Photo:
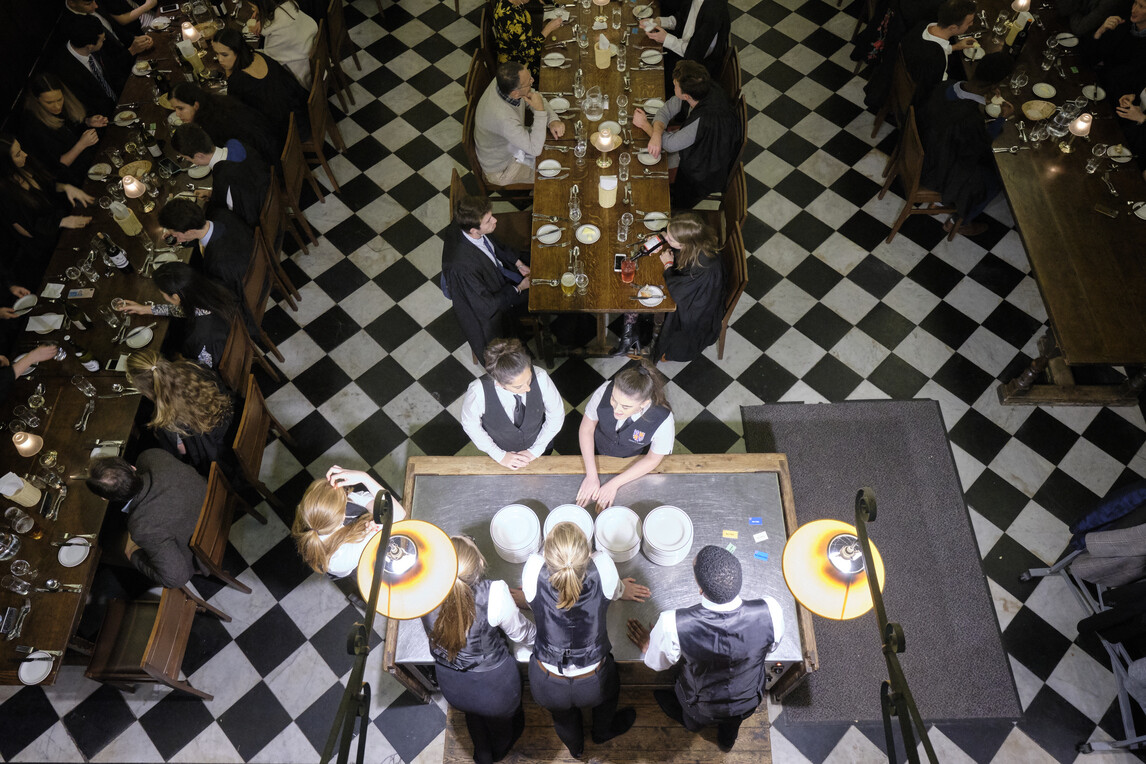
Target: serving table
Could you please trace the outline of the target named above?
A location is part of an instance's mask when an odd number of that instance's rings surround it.
[[[1095,115],[1088,140],[1075,138],[1070,154],[1061,152],[1053,136],[1037,149],[995,154],[1005,192],[1049,316],[1050,331],[1038,341],[1039,354],[1024,373],[998,387],[999,400],[1008,404],[1134,405],[1146,383],[1146,369],[1119,385],[1077,385],[1070,367],[1083,365],[1134,366],[1146,364],[1146,265],[1139,242],[1146,224],[1135,216],[1129,204],[1146,200],[1146,185],[1136,162],[1117,163],[1105,158],[1095,174],[1087,174],[1085,166],[1095,144],[1121,145],[1123,136],[1110,101],[1091,102],[1084,109]],[[1061,67],[1041,70],[1047,39],[1067,30],[1049,3],[1037,10],[1046,29],[1032,25],[1028,39],[1016,62],[1029,72],[1029,81],[1016,95],[1006,86],[1001,94],[1015,106],[1016,113],[995,143],[996,147],[1026,146],[1016,127],[1024,119],[1028,131],[1036,124],[1020,112],[1023,102],[1038,98],[1031,89],[1038,83],[1049,83],[1057,93],[1048,100],[1058,105],[1082,95],[1082,88],[1098,81],[1075,47],[1059,47]],[[990,18],[1011,4],[990,0],[980,6]],[[1001,48],[985,33],[980,41],[988,52]],[[1045,369],[1049,384],[1033,384]],[[1115,218],[1099,212],[1103,207]],[[1115,100],[1122,94],[1106,94]]]
[[[743,569],[742,597],[773,596],[783,607],[786,635],[772,655],[768,686],[776,697],[783,695],[818,664],[810,614],[795,601],[782,580],[781,555],[788,533],[795,530],[796,520],[786,456],[778,454],[667,455],[654,472],[620,489],[615,503],[631,508],[642,519],[653,509],[667,503],[687,511],[694,527],[692,547],[684,562],[670,567],[655,566],[642,554],[617,565],[621,577],[632,577],[653,591],[646,603],[616,601],[608,609],[608,626],[613,654],[626,684],[670,684],[671,674],[648,671],[638,650],[626,637],[626,621],[632,617],[651,624],[662,610],[695,605],[700,599],[690,563],[703,545],[731,546]],[[519,471],[509,472],[485,457],[415,457],[407,462],[404,499],[411,518],[431,522],[449,534],[468,534],[487,558],[487,578],[504,580],[512,587],[520,587],[523,564],[508,563],[495,552],[489,529],[491,518],[503,505],[522,504],[533,509],[542,523],[548,510],[573,501],[584,474],[582,459],[574,456],[541,457]],[[386,624],[384,666],[412,691],[425,699],[434,688],[423,669],[433,663],[421,621],[390,621]],[[631,460],[598,456],[601,475],[619,474]],[[762,532],[768,537],[758,542],[753,537]]]

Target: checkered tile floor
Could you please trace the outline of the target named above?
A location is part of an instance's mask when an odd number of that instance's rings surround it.
[[[1076,742],[1120,733],[1112,674],[1100,648],[1077,637],[1078,605],[1053,581],[1019,584],[1018,572],[1055,559],[1068,541],[1067,523],[1113,487],[1146,475],[1146,427],[1141,409],[1002,408],[993,388],[1028,362],[1047,317],[1005,202],[989,207],[987,235],[947,243],[936,219],[913,219],[890,246],[882,242],[901,199],[874,199],[889,140],[886,127],[875,141],[848,55],[854,17],[822,0],[731,0],[751,119],[747,151],[749,283],[728,336],[725,358],[717,362],[714,350],[689,365],[666,363],[681,452],[743,452],[739,405],[779,401],[821,402],[865,398],[936,398],[941,404],[1025,714],[1018,726],[934,729],[931,736],[943,762],[1071,762]],[[363,69],[347,62],[358,104],[339,124],[350,149],[331,161],[343,191],[306,210],[323,239],[309,256],[295,255],[289,269],[303,296],[298,314],[276,306],[265,323],[286,357],[284,384],[261,379],[271,408],[300,444],[292,454],[276,443],[268,449],[264,478],[288,504],[332,463],[368,468],[398,486],[409,455],[472,453],[458,421],[462,392],[474,373],[468,349],[436,285],[450,171],[459,161],[464,75],[478,35],[479,0],[464,0],[461,19],[445,2],[402,0],[376,19],[374,0],[356,0],[346,14]],[[288,516],[262,527],[243,517],[232,531],[232,567],[254,591],[249,596],[203,584],[200,588],[235,619],[227,625],[201,616],[183,667],[194,684],[215,694],[209,703],[141,688],[134,696],[89,681],[69,667],[54,687],[0,688],[0,758],[13,761],[316,761],[351,663],[342,645],[356,614],[332,585],[301,566],[288,537]],[[374,691],[369,762],[440,761],[444,718],[441,703],[421,706],[380,671],[376,653],[368,672]],[[772,708],[774,762],[812,763],[885,761],[878,728],[786,726],[782,709]],[[560,362],[552,377],[573,409],[621,364],[617,360]],[[557,441],[558,453],[576,453],[575,415]]]

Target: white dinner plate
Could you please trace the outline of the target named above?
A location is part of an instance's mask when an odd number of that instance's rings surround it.
[[[658,164],[660,160],[659,158],[653,158],[647,150],[642,149],[637,154],[637,158],[640,163],[647,166],[650,166]]]
[[[1122,144],[1118,144],[1107,148],[1106,156],[1115,162],[1122,163],[1128,162],[1132,157],[1132,152]]]
[[[114,171],[111,165],[107,163],[97,163],[89,168],[88,173],[89,179],[97,181],[103,181]]]
[[[543,244],[555,244],[560,240],[562,232],[558,226],[553,224],[545,224],[538,229],[537,234],[538,241]]]
[[[540,162],[537,167],[538,173],[543,177],[549,178],[554,177],[560,173],[563,168],[559,161],[555,159],[547,159]]]
[[[26,685],[34,685],[43,681],[51,672],[55,664],[55,660],[26,660],[39,658],[53,658],[46,652],[38,650],[21,657],[26,661],[20,664],[18,675],[21,682]]]
[[[690,544],[692,540],[693,528],[691,520],[685,512],[676,506],[662,505],[649,512],[644,521],[644,540],[656,552],[666,555],[676,552]]]
[[[94,447],[90,453],[90,459],[117,457],[119,454],[119,447],[114,445],[102,445]]]
[[[621,133],[621,126],[616,121],[602,121],[598,127],[598,131],[605,130],[609,130],[615,137]]]
[[[660,63],[663,58],[663,54],[659,51],[655,49],[647,49],[641,53],[640,60],[647,65],[654,65]]]
[[[570,106],[570,104],[568,100],[562,97],[556,97],[549,99],[548,103],[550,107],[554,112],[559,114],[568,110]]]
[[[152,261],[154,265],[159,265],[167,263],[179,262],[179,258],[175,253],[165,252],[155,256]]]
[[[178,116],[175,112],[171,112],[167,118],[167,122],[169,126],[175,127],[182,126],[183,122]]]
[[[1133,207],[1133,211],[1135,215],[1141,219],[1146,220],[1146,202],[1137,202]]]
[[[1088,100],[1095,101],[1100,101],[1105,99],[1106,95],[1105,91],[1100,87],[1093,85],[1087,85],[1082,88],[1082,93]]]
[[[132,67],[132,73],[137,76],[148,76],[151,72],[151,66],[149,62],[144,60],[136,62]]]
[[[58,559],[61,565],[69,568],[78,566],[86,560],[90,552],[90,543],[88,539],[84,538],[72,538],[62,544],[59,549],[58,555]]]
[[[171,18],[164,16],[159,16],[154,18],[151,24],[151,28],[160,31],[167,29],[171,23]]]
[[[638,19],[644,19],[649,18],[653,15],[653,11],[651,7],[647,5],[636,5],[632,10],[634,16]]]
[[[577,228],[575,235],[578,241],[583,244],[592,244],[596,242],[600,239],[601,235],[600,229],[596,225],[588,224],[584,224]]]
[[[202,165],[204,166],[196,165],[187,170],[188,177],[195,179],[202,179],[211,173],[211,170],[210,166]]]
[[[664,293],[661,287],[653,285],[646,285],[638,292],[639,302],[646,307],[657,307],[664,299]]]
[[[129,332],[125,340],[126,345],[134,349],[139,349],[147,346],[153,338],[153,329],[146,327],[141,327]]]
[[[1056,94],[1057,90],[1053,86],[1048,83],[1040,82],[1032,86],[1032,92],[1040,98],[1045,99],[1053,98]]]
[[[648,116],[652,117],[656,115],[657,111],[664,106],[664,101],[658,98],[650,98],[640,106]]]
[[[644,217],[643,222],[648,229],[655,231],[663,230],[667,225],[668,217],[665,213],[659,212],[650,212]]]
[[[490,527],[491,537],[495,544],[506,550],[519,551],[527,547],[536,540],[538,525],[536,514],[528,506],[517,504],[511,504],[500,509],[492,518]]]
[[[545,66],[552,67],[559,67],[564,65],[566,61],[565,55],[561,53],[549,53],[543,57],[542,61]]]
[[[22,315],[26,313],[39,302],[36,295],[32,294],[28,294],[20,298],[13,304],[12,308],[18,315]]]
[[[554,508],[547,516],[543,528],[543,538],[547,538],[553,527],[562,522],[571,522],[578,526],[585,534],[587,540],[591,545],[594,537],[594,520],[587,510],[575,504],[565,504]]]
[[[114,118],[114,125],[122,127],[132,124],[137,118],[137,114],[133,111],[127,109],[116,114]]]
[[[986,54],[985,50],[982,47],[976,46],[963,49],[964,56],[971,60],[977,60],[983,58]]]
[[[595,528],[595,540],[599,549],[604,549],[611,552],[626,552],[637,546],[640,541],[640,518],[630,508],[618,505],[614,505],[601,512],[596,519]]]
[[[1059,45],[1065,48],[1073,48],[1079,44],[1079,38],[1075,35],[1069,32],[1063,32],[1056,35]]]

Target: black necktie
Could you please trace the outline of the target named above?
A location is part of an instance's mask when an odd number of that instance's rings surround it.
[[[513,421],[515,427],[520,428],[524,420],[525,412],[525,406],[521,395],[515,395],[516,402],[515,405]]]
[[[105,77],[103,73],[102,68],[99,63],[93,55],[89,55],[88,60],[89,67],[95,77],[104,91],[106,92],[108,96],[114,99],[116,96]]]

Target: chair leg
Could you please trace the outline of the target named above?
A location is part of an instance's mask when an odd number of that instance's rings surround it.
[[[882,199],[886,194],[893,182],[898,176],[899,172],[897,168],[889,173],[876,199]]]
[[[318,197],[321,203],[325,203],[325,194],[309,166],[304,166],[306,177],[309,182],[312,189]],[[303,147],[305,152],[306,149],[305,144]]]
[[[283,502],[263,483],[257,479],[253,480],[248,475],[248,480],[265,500],[274,507],[278,509],[285,509]],[[267,522],[264,517],[263,522]],[[255,513],[252,507],[252,513]]]
[[[332,89],[339,102],[341,110],[345,113],[349,111],[348,105],[344,89],[338,80],[337,75],[332,75],[335,80]],[[328,90],[327,96],[331,95]]]
[[[260,366],[264,371],[269,376],[276,382],[281,381],[280,375],[269,362],[262,350],[252,343],[254,351],[253,358]]]
[[[909,199],[905,204],[898,218],[893,225],[885,242],[890,243],[894,238],[900,228],[910,215],[914,205]]]
[[[257,509],[245,501],[236,494],[231,497],[236,505],[233,510],[232,514],[245,513],[254,516],[261,524],[266,525],[268,520],[265,515]]]
[[[276,418],[268,412],[271,428],[277,433],[278,437],[291,447],[296,447],[297,443],[286,428],[281,425]]]
[[[320,165],[322,166],[330,181],[334,192],[336,193],[340,192],[340,188],[330,167],[320,144],[316,151],[312,152]]]
[[[184,595],[196,603],[199,608],[211,613],[224,622],[231,622],[233,618],[220,609],[210,604],[191,591],[187,585],[180,588]]]
[[[890,99],[879,110],[876,115],[875,121],[871,135],[871,138],[876,138],[878,132],[885,120],[890,107]]]
[[[157,677],[157,681],[162,684],[200,698],[207,701],[213,700],[213,695],[193,687],[188,681],[184,680],[171,681],[169,679]]]
[[[285,359],[275,344],[266,334],[264,330],[259,326],[260,341],[264,343],[271,353],[281,362],[285,362]]]
[[[332,118],[327,121],[327,133],[336,149],[341,153],[346,150],[346,146],[340,131],[335,120]]]
[[[293,284],[282,265],[280,261],[272,261],[277,280],[280,282],[280,288],[284,290],[287,295],[288,302],[293,310],[297,310],[294,300],[301,300],[301,296],[297,289]]]
[[[356,100],[351,87],[351,80],[342,68],[339,62],[335,62],[332,66],[331,70],[335,76],[340,92],[344,91],[351,105],[356,105]],[[357,49],[352,54],[353,59],[357,62]],[[348,111],[343,105],[343,112]],[[361,70],[360,64],[357,69]]]
[[[722,326],[718,341],[718,360],[722,360],[724,351],[727,327],[727,323]]]
[[[882,174],[885,179],[891,171],[895,163],[899,156],[900,148],[898,142],[891,154],[889,156]]]

